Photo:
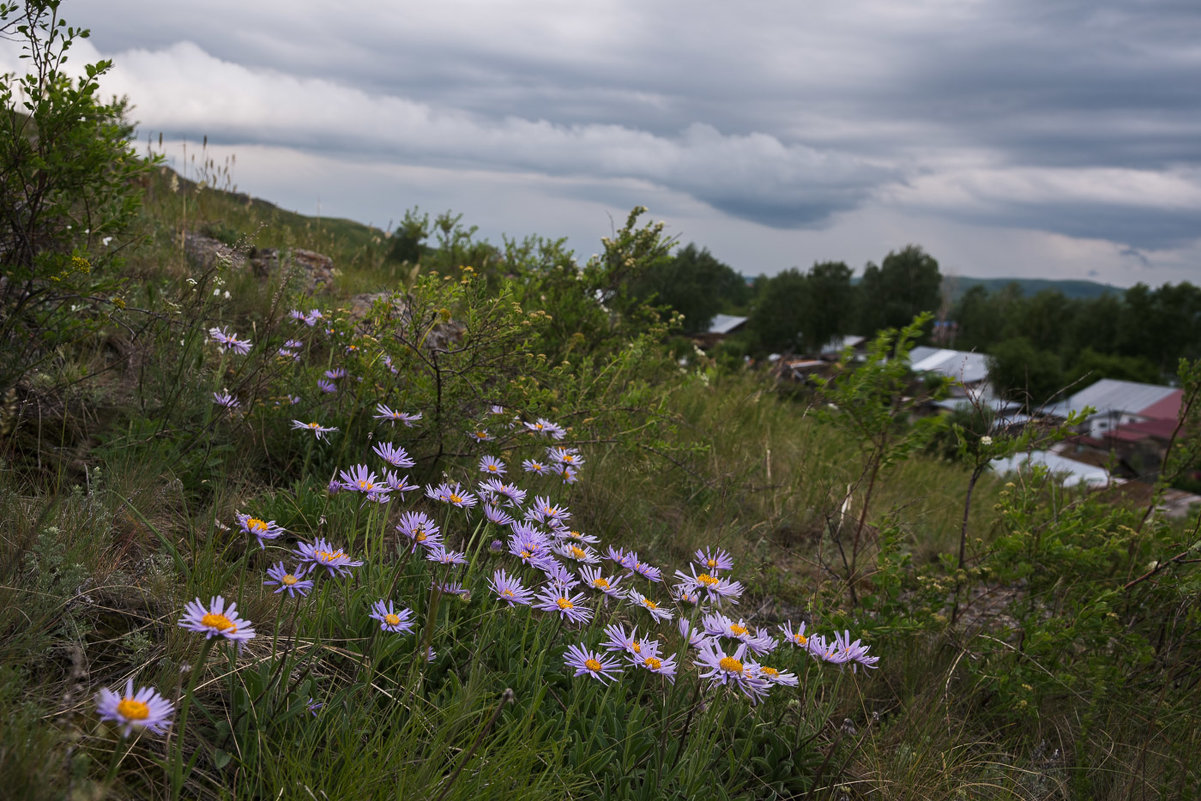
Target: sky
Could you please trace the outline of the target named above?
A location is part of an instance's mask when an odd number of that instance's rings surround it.
[[[129,97],[143,144],[162,135],[168,162],[192,178],[202,139],[216,165],[229,164],[235,188],[304,214],[343,217],[389,229],[413,206],[433,215],[450,209],[495,243],[504,235],[565,237],[581,261],[597,251],[634,205],[643,205],[683,244],[694,242],[745,275],[771,274],[821,261],[843,261],[856,270],[912,243],[935,256],[945,276],[1083,279],[1112,284],[1201,282],[1201,4],[1193,0],[729,0],[440,0],[436,2],[206,0],[202,3],[78,0],[61,6],[67,22],[91,28],[91,38],[71,50],[75,65],[105,57],[115,61],[101,91]],[[0,70],[20,69],[18,42],[0,42]]]

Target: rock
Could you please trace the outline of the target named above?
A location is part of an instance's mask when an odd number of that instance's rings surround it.
[[[194,268],[202,271],[211,269],[223,263],[233,270],[252,269],[259,278],[270,279],[282,274],[297,279],[301,291],[310,293],[333,284],[335,272],[333,260],[329,257],[313,251],[302,249],[251,248],[247,253],[216,239],[195,232],[186,234],[184,247],[187,259]]]

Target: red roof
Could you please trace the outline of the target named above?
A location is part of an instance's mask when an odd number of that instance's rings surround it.
[[[1183,396],[1183,390],[1178,389],[1161,400],[1137,412],[1139,415],[1151,418],[1155,420],[1170,420],[1174,423],[1178,418]]]

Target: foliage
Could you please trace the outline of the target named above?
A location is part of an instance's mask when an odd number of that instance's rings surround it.
[[[941,275],[937,261],[919,246],[910,245],[898,252],[890,252],[879,266],[870,263],[865,267],[859,286],[860,299],[859,304],[861,330],[868,332],[905,326],[918,314],[938,311],[941,307]]]
[[[715,258],[708,250],[691,243],[677,251],[670,260],[656,262],[631,284],[631,293],[643,302],[666,306],[682,315],[684,331],[692,333],[706,331],[717,312],[734,310],[749,301],[750,291],[743,277],[727,265]]]
[[[989,378],[998,393],[1005,397],[1022,403],[1024,408],[1033,410],[1053,400],[1065,387],[1061,363],[1054,353],[1036,348],[1029,339],[1018,337],[994,345],[989,356]]]

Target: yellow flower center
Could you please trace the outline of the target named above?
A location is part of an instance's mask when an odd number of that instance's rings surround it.
[[[206,613],[201,620],[202,625],[223,632],[228,630],[232,633],[238,631],[236,626],[226,615],[211,613]]]
[[[730,632],[737,636],[741,636],[748,633],[747,627],[737,624],[732,624],[730,627]]]
[[[652,657],[647,657],[644,661],[644,665],[651,670],[660,670],[662,663],[658,658]]]
[[[319,560],[323,562],[332,562],[345,557],[344,553],[340,550],[334,552],[322,551],[316,551]]]
[[[374,489],[374,484],[368,480],[358,480],[358,486],[360,490],[367,491]]]
[[[385,614],[384,617],[384,621],[387,625],[391,626],[395,626],[399,625],[401,621],[399,616],[395,614]]]
[[[562,461],[565,463],[571,463],[573,460],[573,456],[569,454],[562,455]]]
[[[632,641],[631,646],[632,650],[636,653],[641,653],[641,644],[636,641]]]
[[[268,527],[267,523],[260,519],[251,517],[247,520],[246,525],[248,530],[253,532],[259,530],[266,531]]]
[[[290,574],[285,574],[281,579],[281,583],[288,586],[291,586],[297,583],[298,579],[294,575]]]
[[[589,670],[594,672],[598,672],[602,670],[602,666],[600,662],[594,659],[590,658],[585,661],[584,666]]]
[[[450,493],[448,497],[449,497],[449,502],[453,504],[458,504],[463,503],[463,498],[455,493]]]
[[[720,580],[709,575],[702,573],[697,576],[697,581],[707,586],[713,586],[719,584]]]
[[[742,663],[738,660],[731,657],[723,657],[719,662],[719,667],[723,670],[733,673],[741,673],[743,669]]]
[[[593,585],[598,588],[603,589],[608,589],[610,586],[606,579],[602,578],[597,578],[593,580]]]
[[[515,596],[512,590],[506,588],[501,591],[501,595],[507,598],[511,598],[515,597]]]
[[[711,558],[707,560],[706,565],[708,567],[711,569],[715,568],[717,565],[717,560]]]
[[[573,531],[568,532],[567,536],[574,539],[578,539],[582,538],[582,534],[578,531]]]
[[[415,532],[414,540],[418,542],[423,542],[427,539],[427,535],[424,530],[418,528]]]
[[[117,711],[120,716],[127,720],[144,720],[148,718],[150,713],[148,705],[131,697],[125,697],[117,704]]]
[[[779,671],[773,668],[765,666],[760,666],[760,671],[764,674],[774,678],[779,676]]]
[[[536,472],[543,471],[544,467],[541,463],[533,462],[531,464],[531,469]]]
[[[486,469],[491,472],[497,472],[498,469],[496,465],[492,464],[488,464],[490,465],[487,465]]]
[[[582,560],[586,558],[587,554],[582,548],[573,545],[571,548],[571,553],[573,557],[578,560]]]
[[[657,604],[649,599],[644,599],[643,603],[648,609],[653,610],[657,610],[658,608]]]
[[[487,432],[481,431],[477,431],[476,436],[481,439],[486,439],[488,436]]]
[[[310,422],[308,425],[309,428],[314,430],[320,427],[318,423],[316,422]]]
[[[801,633],[797,633],[793,635],[794,641],[803,646],[807,644],[808,638]]]
[[[559,608],[565,610],[575,608],[572,602],[566,598],[560,596],[556,602]]]
[[[523,549],[520,553],[520,558],[526,560],[532,557],[532,553],[527,549]]]

